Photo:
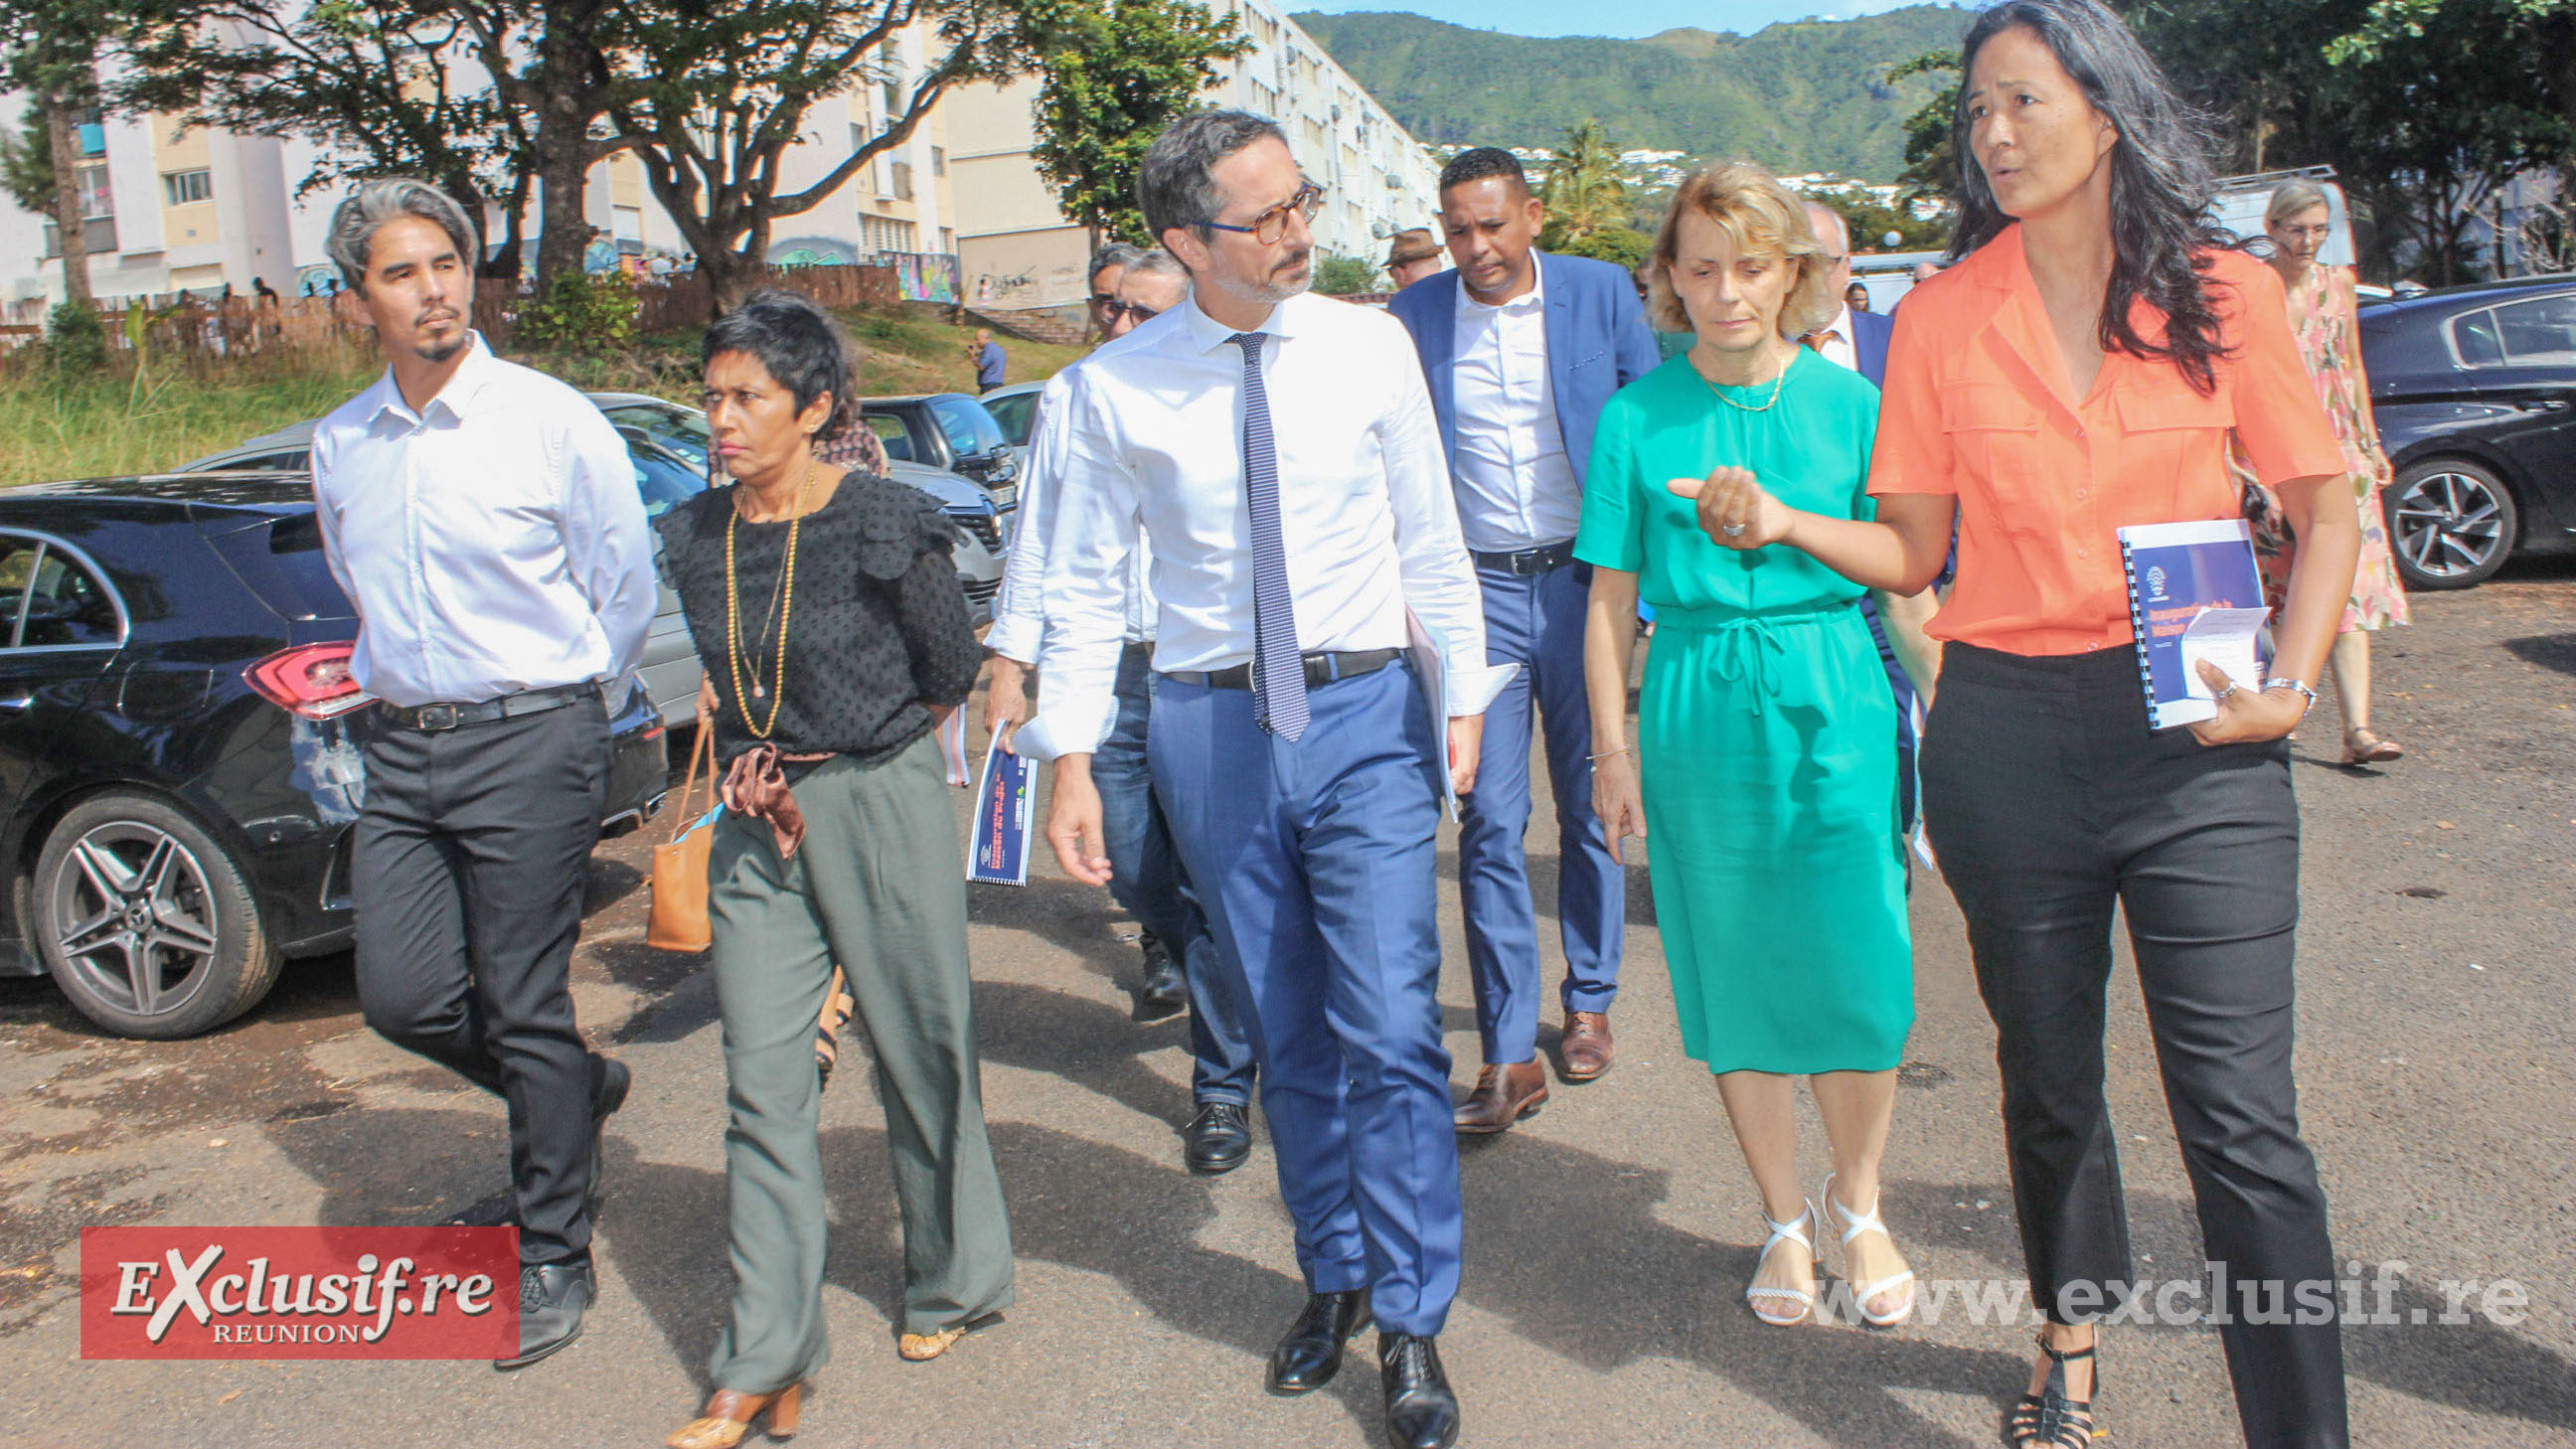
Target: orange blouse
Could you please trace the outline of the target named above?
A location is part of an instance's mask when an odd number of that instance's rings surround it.
[[[2014,225],[1953,268],[1915,287],[1896,312],[1869,483],[1870,493],[1954,495],[1960,514],[1956,584],[1927,629],[1933,637],[2024,655],[2065,655],[2133,643],[2116,529],[2130,525],[2237,517],[2242,501],[2226,460],[2231,429],[2266,484],[2343,472],[2341,452],[2289,329],[2281,285],[2272,269],[2242,252],[2215,252],[2209,269],[2225,352],[2212,396],[2195,393],[2175,367],[2114,351],[2105,356],[2090,395],[2072,399],[2048,319],[2027,265],[2021,229]],[[2163,314],[2141,300],[2132,314],[2141,337],[2161,342]]]

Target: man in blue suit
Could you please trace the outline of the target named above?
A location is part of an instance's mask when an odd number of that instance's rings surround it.
[[[1501,1132],[1547,1099],[1547,1076],[1535,1053],[1540,981],[1536,921],[1522,843],[1533,802],[1529,770],[1533,708],[1544,729],[1560,836],[1559,915],[1566,968],[1561,1066],[1567,1082],[1590,1081],[1611,1066],[1609,1019],[1623,945],[1625,881],[1591,805],[1590,719],[1581,666],[1590,571],[1570,554],[1581,513],[1582,482],[1599,413],[1614,391],[1659,365],[1657,349],[1629,273],[1608,262],[1543,254],[1535,248],[1544,213],[1515,157],[1496,148],[1462,152],[1441,173],[1442,224],[1455,269],[1416,282],[1388,304],[1413,336],[1437,416],[1465,542],[1474,556],[1487,628],[1488,663],[1522,666],[1486,712],[1482,771],[1462,817],[1460,879],[1484,1063],[1475,1090],[1454,1117],[1461,1133]]]
[[[1929,709],[1941,646],[1926,635],[1923,628],[1938,607],[1934,592],[1928,590],[1908,599],[1887,598],[1883,611],[1876,593],[1863,598],[1862,609],[1875,638],[1898,706],[1900,817],[1905,832],[1912,834],[1917,812],[1916,750],[1918,717]],[[1802,339],[1827,359],[1861,373],[1875,386],[1883,387],[1893,317],[1852,310],[1846,302],[1833,320]],[[1810,200],[1805,210],[1830,263],[1829,296],[1844,297],[1851,282],[1848,228],[1843,218],[1830,208]]]

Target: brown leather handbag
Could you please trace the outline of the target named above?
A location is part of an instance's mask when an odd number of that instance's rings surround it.
[[[714,788],[712,764],[713,721],[702,714],[698,721],[681,799],[673,814],[673,833],[670,840],[653,848],[646,943],[654,949],[685,952],[705,951],[712,943],[708,909],[710,848],[716,809],[694,817],[690,808],[702,762],[706,768],[711,796]]]

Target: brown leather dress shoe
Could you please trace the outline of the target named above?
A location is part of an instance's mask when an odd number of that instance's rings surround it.
[[[1502,1132],[1524,1117],[1534,1115],[1549,1095],[1544,1064],[1534,1057],[1531,1061],[1506,1065],[1487,1064],[1481,1068],[1476,1088],[1455,1113],[1453,1120],[1458,1133],[1476,1135]]]
[[[1606,1013],[1571,1011],[1566,1014],[1560,1050],[1563,1079],[1570,1083],[1589,1082],[1606,1073],[1613,1064],[1613,1040]]]

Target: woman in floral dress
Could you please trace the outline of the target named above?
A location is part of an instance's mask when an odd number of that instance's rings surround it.
[[[2371,732],[2369,632],[2410,622],[2408,602],[2396,573],[2381,496],[2393,473],[2378,438],[2359,346],[2354,276],[2349,268],[2320,264],[2314,259],[2332,234],[2331,210],[2325,192],[2309,182],[2293,181],[2276,190],[2266,210],[2266,233],[2271,243],[2271,264],[2282,277],[2292,328],[2323,404],[2341,443],[2364,535],[2353,588],[2329,661],[2343,723],[2341,763],[2348,766],[2389,762],[2403,755],[2400,746]],[[2290,572],[2294,543],[2276,504],[2246,468],[2240,452],[2235,460],[2271,600],[2277,610]]]

